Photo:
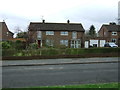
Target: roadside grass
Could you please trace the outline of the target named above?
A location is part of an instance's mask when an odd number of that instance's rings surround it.
[[[56,86],[44,86],[38,87],[24,88],[4,88],[1,90],[35,90],[48,89],[46,90],[53,89],[57,89],[55,88],[60,89],[85,89],[83,90],[88,89],[92,89],[90,90],[94,89],[98,90],[96,89],[103,89],[116,90],[120,90],[119,86],[120,84],[120,83],[101,83],[99,84],[89,84],[75,85],[70,85]]]
[[[118,87],[120,84],[120,83],[101,83],[99,84],[88,84],[74,85],[70,85],[56,86],[48,86],[38,87],[34,87],[37,88],[118,88]]]

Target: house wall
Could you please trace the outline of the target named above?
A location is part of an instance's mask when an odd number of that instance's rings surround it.
[[[29,31],[29,42],[32,43],[36,41],[37,39],[37,32],[35,31]]]
[[[116,36],[112,35],[112,32],[108,32],[110,33],[110,42],[112,39],[116,39],[117,40],[116,43],[119,47],[120,45],[120,31],[119,33],[118,31]]]
[[[101,37],[102,37],[106,39],[106,42],[111,42],[113,40],[111,39],[116,39],[116,41],[117,39],[116,44],[120,44],[119,41],[120,43],[119,37],[120,39],[120,31],[119,33],[118,31],[116,36],[111,34],[113,33],[109,31],[108,31],[106,27],[104,26],[102,26],[98,33],[100,38]]]
[[[2,34],[1,32],[0,37],[2,37],[2,40],[8,40],[13,38],[13,34],[9,31],[6,24],[4,23],[6,22],[2,22],[0,26],[1,27],[2,27],[1,31],[2,29]]]
[[[59,46],[60,44],[60,40],[68,40],[69,44],[70,47],[70,41],[72,38],[72,32],[70,32],[69,30],[68,35],[60,35],[60,32],[62,31],[54,31],[54,35],[46,35],[46,31],[42,31],[41,34],[42,32],[42,42],[44,47],[46,43],[46,39],[53,40],[54,42],[54,46]],[[30,31],[29,34],[30,39],[31,37],[31,41],[35,42],[37,39],[37,32],[35,31]],[[84,47],[84,32],[77,32],[77,39],[80,39],[81,41],[82,47]]]
[[[102,26],[99,32],[98,33],[99,37],[109,37],[109,35],[108,31],[106,27]]]
[[[54,35],[46,35],[46,32],[44,31],[42,31],[42,39],[44,44],[45,44],[45,40],[48,39],[53,40],[54,41],[54,45],[57,46],[61,45],[60,44],[60,40],[68,40],[69,44],[70,47],[70,41],[72,38],[72,32],[68,32],[68,35],[60,35],[60,32],[62,31],[56,31],[55,30]],[[77,32],[77,39],[81,39],[82,44],[83,42],[83,40],[82,40],[84,36],[84,33],[82,32]]]

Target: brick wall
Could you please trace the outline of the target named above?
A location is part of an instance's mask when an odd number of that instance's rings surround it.
[[[108,29],[107,31],[106,27],[102,26],[104,27],[101,27],[101,28],[98,34],[99,34],[99,37],[108,37],[109,36]]]
[[[70,41],[72,38],[72,31],[70,31],[69,30],[68,35],[60,35],[60,32],[62,31],[54,31],[54,35],[46,35],[46,31],[42,31],[42,35],[43,45],[44,47],[46,39],[53,40],[54,41],[54,45],[57,46],[61,45],[60,44],[60,40],[68,40],[70,43]],[[30,39],[31,37],[31,41],[35,42],[37,39],[37,32],[33,31],[30,31],[29,34]],[[84,45],[84,32],[77,32],[77,39],[80,39],[82,43],[82,48]]]
[[[112,30],[111,32],[107,30],[108,29],[104,26],[102,26],[98,33],[99,35],[99,37],[101,37],[105,38],[107,42],[111,42],[113,38],[114,39],[117,39],[116,45],[117,43],[120,47],[120,39],[119,41],[120,37],[120,32],[117,32],[117,35],[112,35]]]
[[[4,40],[8,40],[13,38],[13,34],[9,31],[7,26],[5,22],[2,22],[0,26],[0,29],[2,33],[0,35],[0,39]]]

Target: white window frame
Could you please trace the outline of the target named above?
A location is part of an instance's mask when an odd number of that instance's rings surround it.
[[[112,35],[116,36],[117,34],[117,32],[112,32]]]
[[[46,31],[46,35],[54,35],[54,31]]]
[[[7,36],[9,35],[9,32],[6,32]]]
[[[81,46],[81,41],[79,40],[71,40],[71,48],[80,48]]]
[[[104,35],[108,34],[106,33],[108,32],[104,32]]]
[[[41,35],[42,32],[41,31],[37,31],[37,38],[40,39],[42,38],[42,33]]]
[[[61,30],[60,35],[63,35],[68,36],[68,31],[62,31]]]
[[[75,31],[73,32],[72,33],[72,39],[77,39],[77,32]]]
[[[54,44],[54,40],[46,39],[46,45],[51,46],[55,45]]]
[[[60,45],[63,45],[68,46],[68,40],[60,40]]]

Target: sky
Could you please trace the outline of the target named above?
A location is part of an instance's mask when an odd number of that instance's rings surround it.
[[[42,19],[45,19],[45,22],[63,23],[67,23],[68,18],[70,21],[70,23],[81,23],[83,26],[85,30],[89,30],[90,26],[93,25],[95,26],[97,32],[99,30],[102,24],[109,24],[109,22],[117,22],[118,14],[118,3],[120,0],[0,0],[1,5],[0,6],[0,21],[6,20],[5,21],[10,31],[16,33],[16,28],[19,27],[22,31],[26,31],[28,26],[30,22],[42,22]]]

